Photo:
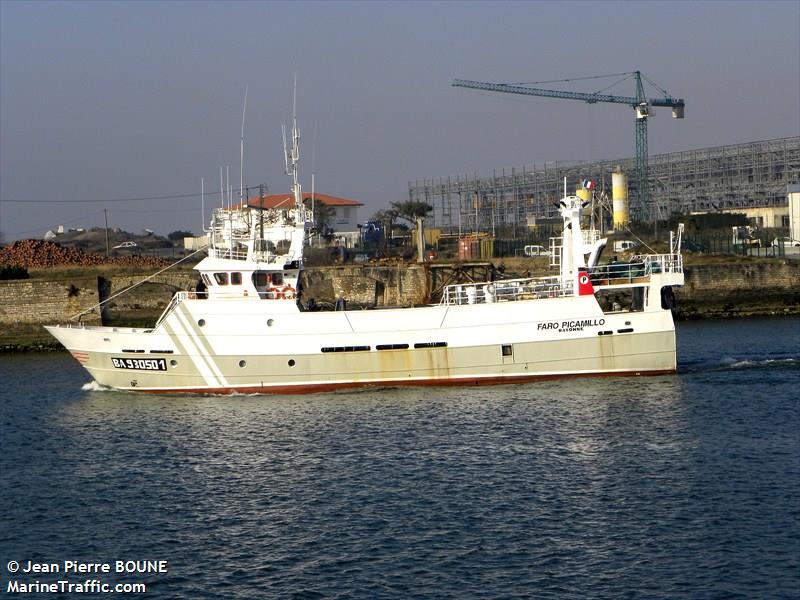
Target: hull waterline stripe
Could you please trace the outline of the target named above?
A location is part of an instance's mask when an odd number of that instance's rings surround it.
[[[357,388],[414,387],[443,386],[471,386],[520,383],[563,379],[577,377],[609,377],[654,376],[674,374],[677,369],[660,369],[656,370],[635,370],[608,372],[565,373],[559,374],[534,374],[524,375],[445,378],[385,380],[378,380],[354,382],[347,382],[282,384],[270,386],[253,386],[206,388],[124,388],[132,392],[166,394],[175,393],[180,394],[193,393],[211,395],[250,394],[297,394],[315,392],[324,392]]]

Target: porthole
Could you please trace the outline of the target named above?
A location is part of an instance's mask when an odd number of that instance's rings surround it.
[[[207,322],[203,319],[199,319],[198,322],[198,326],[203,327],[206,323]]]
[[[240,368],[244,368],[248,365],[247,364],[246,360],[240,360],[239,363],[238,362]]]
[[[274,322],[274,320],[273,319],[269,319],[267,320],[267,324],[269,327],[273,326]]]
[[[173,359],[171,360],[170,361],[170,366],[174,368],[175,367],[177,366],[177,361]]]
[[[288,364],[289,367],[294,367],[295,365],[296,364],[294,359],[290,359],[287,364]]]

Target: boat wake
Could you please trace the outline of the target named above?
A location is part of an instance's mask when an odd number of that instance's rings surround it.
[[[679,372],[689,373],[707,371],[721,371],[751,369],[795,369],[800,368],[800,357],[788,357],[784,356],[774,357],[745,357],[747,358],[726,356],[714,361],[703,361],[689,362],[679,366]]]
[[[736,369],[760,367],[771,367],[786,366],[791,367],[800,366],[800,359],[796,358],[768,358],[764,359],[751,359],[737,360],[733,359],[724,367],[727,369]]]
[[[114,391],[114,389],[110,387],[104,386],[93,380],[84,384],[83,384],[81,389],[84,391]]]

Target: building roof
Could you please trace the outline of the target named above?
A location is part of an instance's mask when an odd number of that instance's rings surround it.
[[[247,206],[255,208],[291,208],[293,204],[293,196],[291,193],[266,195],[262,200],[258,195],[248,199]],[[314,192],[315,202],[320,202],[328,206],[363,206],[363,203],[354,200],[342,198]],[[310,200],[311,194],[305,191],[302,195],[304,200]]]

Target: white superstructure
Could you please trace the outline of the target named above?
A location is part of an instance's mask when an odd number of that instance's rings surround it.
[[[208,256],[196,266],[207,290],[177,293],[152,329],[76,325],[47,327],[102,386],[149,392],[252,393],[308,392],[358,386],[457,385],[505,382],[580,375],[638,375],[667,373],[676,370],[676,354],[672,286],[684,284],[679,240],[667,254],[639,255],[626,264],[597,265],[606,240],[581,228],[582,199],[570,195],[559,202],[564,228],[558,255],[559,274],[552,277],[519,279],[447,286],[439,304],[423,307],[349,311],[309,311],[300,288],[304,244],[312,217],[302,204],[298,174],[299,136],[295,122],[286,166],[293,178],[294,205],[263,210],[243,205],[215,210],[209,233]]]

